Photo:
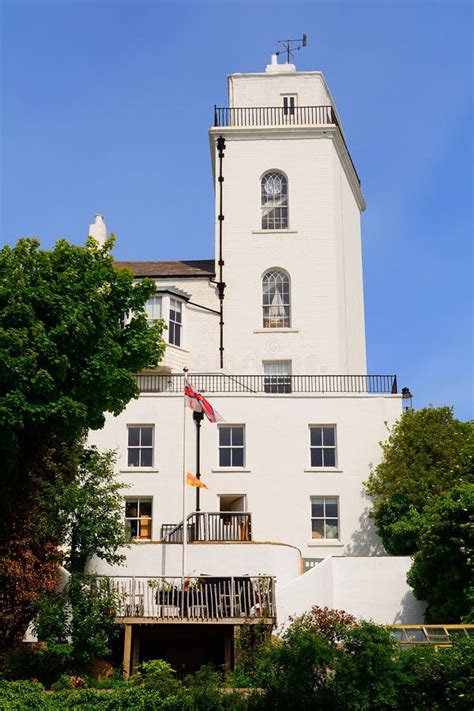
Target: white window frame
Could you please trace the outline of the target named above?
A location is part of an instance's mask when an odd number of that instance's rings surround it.
[[[282,103],[284,116],[294,116],[298,105],[298,94],[281,94]],[[286,101],[286,107],[285,104],[285,99]],[[290,104],[293,103],[293,106]]]
[[[291,282],[290,277],[287,271],[278,267],[274,267],[266,270],[263,275],[261,280],[262,296],[262,325],[265,330],[271,330],[275,328],[282,329],[287,329],[291,328]],[[281,292],[276,288],[273,300],[279,295],[281,303],[273,303],[266,304],[265,301],[268,294],[268,281],[271,277],[276,287],[278,278],[281,282]],[[284,313],[281,315],[276,314],[271,316],[271,309],[277,310],[281,309]],[[287,293],[284,292],[285,284],[284,279],[287,285]],[[273,325],[268,325],[273,321]]]
[[[169,344],[182,349],[183,339],[183,301],[180,299],[170,295],[169,300],[168,323],[168,340]],[[171,342],[171,335],[177,331],[179,334],[179,343]],[[180,321],[171,318],[171,314],[172,312],[180,315]],[[179,307],[178,311],[175,307],[175,303]],[[175,328],[172,329],[172,323]]]
[[[141,496],[133,496],[125,498],[124,504],[124,517],[126,533],[127,533],[127,521],[137,521],[137,535],[135,536],[130,535],[130,540],[132,542],[136,541],[153,540],[153,497]],[[137,516],[127,516],[127,503],[137,502]],[[140,507],[142,502],[145,503],[150,503],[150,515],[140,515]],[[141,528],[145,521],[149,521],[149,536],[140,536]],[[131,526],[130,528],[130,533],[131,535]]]
[[[264,172],[260,179],[260,223],[262,231],[276,232],[289,229],[289,181],[287,176],[283,171],[276,169],[271,169]],[[282,188],[280,201],[265,190],[264,185],[269,176],[273,176],[274,181],[277,177],[282,178]],[[274,213],[272,217],[269,216],[272,210],[286,210],[286,213],[281,213],[278,218]],[[268,221],[266,227],[264,223],[266,220]],[[267,225],[271,222],[271,226]]]
[[[340,496],[322,495],[312,495],[310,498],[310,530],[312,543],[318,543],[323,542],[328,545],[335,544],[339,544],[341,541],[341,517]],[[326,515],[326,501],[337,501],[337,517]],[[323,521],[323,529],[324,535],[321,537],[317,537],[313,535],[313,520]],[[334,520],[337,520],[337,537],[330,537],[326,536],[327,530],[326,526],[331,525],[326,522]],[[314,501],[323,501],[323,516],[313,516],[313,511],[312,507]]]
[[[126,469],[132,471],[146,471],[153,470],[155,465],[155,428],[154,424],[146,423],[128,423],[127,426]],[[139,460],[141,463],[141,450],[151,450],[151,456],[152,460],[151,465],[143,465],[140,463],[136,466],[129,463],[129,450],[139,450]],[[152,432],[152,441],[151,445],[142,445],[141,442],[142,437],[141,430],[145,428],[151,428]],[[130,431],[134,429],[139,429],[139,445],[130,445]]]
[[[338,466],[338,445],[337,428],[336,424],[330,423],[309,424],[309,466],[311,470],[337,470]],[[312,445],[312,430],[320,429],[322,430],[325,428],[334,430],[334,445],[326,445],[324,442],[324,436],[323,431],[321,439],[322,443],[321,445]],[[312,450],[322,450],[322,465],[317,465],[312,463]],[[326,465],[324,459],[324,450],[334,450],[334,465]]]
[[[149,325],[154,324],[157,320],[161,320],[163,317],[163,296],[157,293],[147,299],[145,306],[145,310],[147,314],[147,321]],[[159,303],[159,309],[160,315],[156,315],[155,310]]]
[[[276,359],[272,360],[264,360],[262,364],[264,376],[264,392],[272,394],[287,394],[292,392],[292,361],[284,359]],[[274,373],[268,372],[272,368],[269,366],[274,366],[275,371]],[[283,364],[287,364],[286,372],[284,372]]]
[[[174,348],[184,349],[185,335],[185,308],[186,300],[176,295],[163,292],[156,292],[153,296],[148,299],[145,308],[148,316],[149,312],[147,308],[149,301],[159,299],[161,300],[161,316],[156,318],[147,318],[149,325],[160,319],[164,321],[167,326],[167,331],[165,331],[164,336],[168,345]],[[171,342],[170,338],[172,329],[170,328],[171,320],[171,310],[172,301],[173,301],[180,305],[181,323],[179,324],[180,328],[180,345]],[[172,322],[178,324],[178,322],[174,321]]]
[[[217,436],[218,470],[244,470],[246,466],[246,429],[245,424],[239,423],[226,423],[224,424],[218,424],[217,429]],[[221,445],[220,440],[220,434],[223,429],[231,429],[234,428],[238,428],[242,429],[242,445],[232,445],[232,431],[231,433],[229,445]],[[232,464],[232,449],[242,449],[243,459],[241,466]],[[221,449],[226,450],[230,450],[231,454],[230,458],[231,462],[229,465],[221,465]]]

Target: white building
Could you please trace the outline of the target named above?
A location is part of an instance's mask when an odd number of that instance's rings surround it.
[[[119,417],[109,417],[103,431],[91,433],[91,442],[103,449],[117,448],[120,477],[128,484],[125,509],[128,530],[135,543],[126,551],[127,564],[119,569],[94,560],[92,567],[103,574],[122,577],[120,585],[127,590],[127,645],[134,631],[144,650],[151,643],[149,622],[161,623],[161,635],[172,624],[174,640],[180,623],[207,624],[208,636],[217,620],[234,625],[256,616],[284,622],[288,615],[318,604],[336,607],[386,623],[421,621],[422,607],[412,597],[404,579],[410,560],[387,557],[368,517],[369,504],[362,485],[382,455],[379,443],[403,410],[395,376],[366,375],[360,218],[365,203],[334,102],[321,72],[296,72],[294,65],[273,63],[262,73],[229,75],[229,108],[217,108],[209,134],[216,199],[216,260],[180,262],[121,262],[139,277],[155,278],[157,294],[148,304],[149,319],[164,318],[168,325],[166,355],[158,371],[138,375],[141,394]],[[190,604],[162,597],[160,576],[181,576],[183,394],[184,366],[195,389],[203,393],[226,421],[217,425],[204,421],[201,427],[200,472],[208,490],[200,490],[200,514],[196,516],[196,489],[187,486],[188,535],[186,577],[197,590],[212,576],[231,609],[206,599],[210,586]],[[271,606],[264,609],[262,593],[245,605],[241,601],[248,594],[247,575],[276,578],[276,609],[271,586]],[[187,410],[187,470],[196,473],[196,432],[191,411]],[[231,637],[225,632],[226,661],[230,660]],[[140,633],[138,624],[147,625],[148,633]]]

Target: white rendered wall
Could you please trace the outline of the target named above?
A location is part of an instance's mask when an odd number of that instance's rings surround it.
[[[201,473],[210,490],[201,492],[202,511],[219,511],[219,494],[246,495],[247,509],[252,515],[253,540],[285,543],[298,547],[305,558],[321,558],[331,555],[370,555],[383,553],[383,548],[367,515],[370,505],[363,493],[363,483],[382,455],[379,442],[387,437],[386,423],[390,427],[401,414],[401,399],[397,396],[353,395],[230,395],[209,398],[228,424],[245,424],[246,460],[244,469],[218,469],[218,427],[205,421],[202,426],[201,449]],[[127,497],[141,496],[153,498],[153,540],[159,540],[161,524],[182,521],[182,435],[183,401],[180,395],[144,395],[129,404],[124,412],[116,418],[109,416],[103,430],[90,433],[90,441],[102,449],[117,449],[119,475],[130,487],[125,493]],[[340,497],[340,541],[311,540],[310,496]],[[336,470],[310,471],[309,424],[335,424],[337,428],[338,461]],[[155,464],[152,470],[127,469],[127,424],[153,424],[155,428]],[[191,411],[187,410],[187,469],[195,472],[195,431]],[[187,508],[190,513],[195,507],[195,489],[187,487]]]
[[[282,94],[298,94],[297,106],[318,106],[331,105],[332,101],[323,76],[320,72],[284,72],[274,73],[238,74],[228,75],[229,106],[233,107],[268,106],[282,106]]]
[[[411,565],[411,559],[407,557],[373,556],[375,557],[355,557],[329,558],[311,570],[288,584],[278,589],[277,602],[279,623],[286,624],[290,615],[300,615],[315,605],[343,610],[359,618],[368,619],[381,624],[418,624],[423,623],[425,604],[415,599],[411,590],[406,581],[406,575]]]
[[[268,575],[276,578],[278,585],[284,586],[300,575],[301,556],[298,550],[292,546],[254,543],[216,543],[208,544],[194,543],[187,546],[187,564],[185,573],[189,576],[199,576],[203,575],[220,576]],[[126,575],[147,576],[180,576],[182,572],[182,546],[178,544],[143,543],[122,551],[128,558],[123,566],[110,566],[97,559],[90,561],[89,570],[102,574],[114,576]]]

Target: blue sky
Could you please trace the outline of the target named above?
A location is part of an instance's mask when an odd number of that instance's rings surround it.
[[[473,385],[472,369],[473,105],[473,3],[466,1],[307,1],[173,2],[66,0],[55,2],[2,1],[1,242],[13,244],[19,236],[37,235],[48,248],[61,236],[81,244],[95,212],[104,212],[109,229],[118,233],[117,259],[209,258],[213,256],[213,202],[207,134],[214,104],[226,105],[226,73],[263,70],[279,39],[309,34],[309,46],[295,57],[298,70],[323,70],[337,104],[368,205],[362,221],[369,373],[398,373],[400,385],[408,385],[415,395],[414,406],[452,404],[461,420],[472,417]]]

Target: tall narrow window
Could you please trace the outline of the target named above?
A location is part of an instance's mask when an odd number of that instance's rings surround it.
[[[244,425],[219,425],[219,467],[243,467],[245,459],[244,456],[245,447],[244,440]]]
[[[288,228],[288,182],[286,176],[279,172],[273,171],[265,174],[261,180],[261,198],[262,220],[262,229],[267,230],[275,230]]]
[[[169,324],[169,343],[177,346],[181,346],[182,326],[182,302],[170,297]]]
[[[292,389],[291,378],[291,361],[277,360],[272,361],[263,361],[264,379],[264,390],[268,393],[291,393]]]
[[[311,467],[318,468],[332,468],[336,467],[336,427],[332,425],[310,426],[310,459]]]
[[[290,284],[288,276],[283,270],[268,270],[264,275],[262,281],[263,324],[263,328],[286,328],[290,327]]]
[[[283,112],[285,116],[291,116],[295,114],[296,100],[296,95],[285,95],[281,98],[283,98]]]
[[[127,540],[140,539],[152,539],[152,499],[135,498],[125,500],[125,533]]]
[[[153,466],[153,432],[154,428],[152,425],[142,426],[129,425],[128,428],[128,456],[127,461],[128,467],[137,467],[144,468]]]

